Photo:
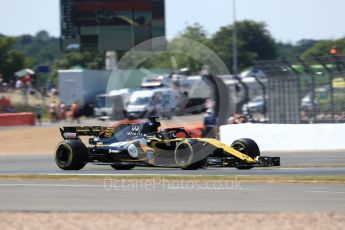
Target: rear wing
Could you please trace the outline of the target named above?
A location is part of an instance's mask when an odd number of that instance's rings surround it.
[[[92,126],[69,126],[60,128],[60,133],[64,140],[72,139],[76,139],[77,140],[79,136],[99,136],[103,135],[105,137],[109,137],[113,135],[113,133],[115,133],[132,124],[130,123],[122,123],[112,127]]]
[[[98,136],[102,131],[103,130],[107,129],[107,127],[95,126],[77,126],[75,127],[64,127],[60,128],[60,132],[63,139],[78,139],[78,136]]]

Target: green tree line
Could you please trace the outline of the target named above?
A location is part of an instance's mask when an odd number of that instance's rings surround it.
[[[173,68],[170,57],[169,51],[174,50],[179,53],[176,57],[176,61],[180,67],[188,67],[192,72],[197,73],[203,64],[183,54],[186,51],[195,53],[195,55],[204,55],[198,50],[192,50],[187,41],[180,38],[188,38],[201,43],[215,52],[223,61],[230,71],[232,70],[232,36],[236,25],[237,33],[237,42],[239,70],[249,68],[255,60],[262,60],[284,58],[289,58],[299,56],[303,58],[314,56],[322,56],[329,55],[330,47],[337,46],[339,54],[345,53],[345,38],[334,40],[318,40],[304,39],[294,44],[280,42],[275,40],[270,33],[265,23],[248,20],[239,21],[234,25],[223,26],[215,34],[209,34],[202,25],[196,24],[188,26],[175,37],[168,42],[168,52],[150,53],[138,52],[133,58],[133,62],[138,61],[136,66],[148,68]],[[61,69],[68,69],[77,66],[90,69],[100,69],[104,68],[105,60],[105,52],[92,52],[88,51],[63,53],[60,49],[59,38],[50,35],[45,31],[40,31],[34,35],[24,35],[16,37],[11,37],[0,34],[0,72],[7,82],[13,78],[16,71],[25,68],[31,68],[35,70],[36,65],[43,65],[49,66],[51,70],[49,77],[53,79],[56,78],[56,70]]]

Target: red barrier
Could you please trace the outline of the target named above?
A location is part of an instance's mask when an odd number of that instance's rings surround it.
[[[31,126],[35,125],[35,117],[34,113],[3,113],[5,114],[0,114],[0,126],[27,126],[31,125]]]

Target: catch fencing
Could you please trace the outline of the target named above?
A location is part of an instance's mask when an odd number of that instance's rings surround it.
[[[267,80],[266,86],[267,102],[267,115],[269,123],[288,124],[311,123],[334,123],[345,122],[345,56],[327,56],[323,57],[316,57],[305,59],[298,58],[264,61],[259,61],[255,62],[255,67],[261,70],[266,74]]]

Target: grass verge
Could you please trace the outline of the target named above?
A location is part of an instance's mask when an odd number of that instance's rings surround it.
[[[195,181],[207,182],[208,181],[232,181],[236,180],[246,183],[315,183],[338,184],[345,184],[345,176],[314,176],[292,175],[265,175],[251,176],[242,175],[220,176],[189,175],[144,175],[80,175],[82,174],[75,175],[57,174],[59,175],[51,174],[0,174],[0,180],[104,180],[105,178],[109,179],[118,180],[160,180],[164,179],[166,181],[172,180]]]

